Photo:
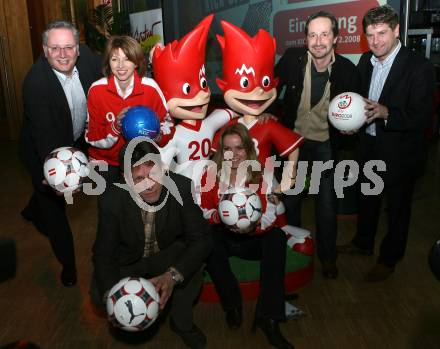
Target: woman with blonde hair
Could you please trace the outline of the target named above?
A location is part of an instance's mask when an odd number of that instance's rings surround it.
[[[213,227],[213,250],[207,261],[207,270],[215,286],[225,312],[227,325],[231,329],[238,329],[242,323],[242,298],[238,281],[229,264],[229,256],[235,256],[249,260],[260,260],[260,290],[255,317],[255,323],[265,334],[269,343],[276,348],[294,348],[281,333],[279,327],[279,322],[285,321],[284,280],[286,257],[286,235],[279,227],[277,211],[278,201],[271,195],[265,194],[267,187],[258,168],[258,161],[253,141],[244,125],[238,123],[226,127],[219,140],[218,150],[213,159],[216,165],[208,169],[202,177],[202,187],[213,187],[208,191],[201,191],[201,206],[204,216]],[[252,188],[252,184],[261,202],[261,218],[256,225],[252,225],[246,231],[229,228],[221,222],[218,206],[223,194],[234,189]],[[211,179],[215,179],[215,183],[208,183]],[[252,163],[257,166],[252,170]]]

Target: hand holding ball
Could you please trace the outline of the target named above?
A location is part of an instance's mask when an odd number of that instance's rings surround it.
[[[122,133],[126,140],[129,141],[134,138],[139,136],[143,136],[148,138],[152,140],[156,140],[159,135],[160,131],[160,122],[158,117],[156,113],[151,109],[147,107],[143,106],[135,106],[128,109],[125,113],[125,115],[122,119]]]
[[[365,109],[365,102],[362,96],[353,92],[345,92],[334,97],[330,103],[329,108],[328,115],[330,123],[338,130],[348,132],[357,130],[362,127],[366,120]]]
[[[218,210],[221,221],[231,230],[237,233],[247,233],[253,230],[258,223],[262,215],[262,205],[259,196],[254,192],[246,188],[235,188],[230,190],[222,196],[218,206]]]
[[[106,303],[106,307],[109,320],[114,326],[130,332],[141,331],[152,325],[159,315],[159,295],[156,291],[154,285],[149,281],[145,279],[136,277],[128,277],[121,280],[113,286],[109,292]]]
[[[43,167],[44,176],[47,182],[51,187],[59,192],[68,192],[73,191],[81,187],[84,181],[89,174],[88,160],[85,154],[76,148],[70,147],[61,147],[52,151],[46,158]]]

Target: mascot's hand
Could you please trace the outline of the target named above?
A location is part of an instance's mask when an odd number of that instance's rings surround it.
[[[171,135],[175,130],[175,126],[173,121],[170,115],[168,114],[165,118],[160,124],[160,133],[164,135]]]

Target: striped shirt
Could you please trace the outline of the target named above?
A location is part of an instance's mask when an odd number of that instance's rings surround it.
[[[401,47],[400,41],[398,41],[398,44],[388,57],[384,60],[381,63],[378,58],[373,55],[370,60],[372,65],[373,65],[373,69],[370,86],[368,98],[373,101],[378,101],[387,78],[390,71],[395,58],[397,55]],[[373,121],[366,129],[366,133],[372,136],[376,136],[376,126]]]
[[[159,248],[156,236],[155,223],[155,212],[150,212],[141,210],[142,218],[144,225],[144,233],[145,237],[144,250],[143,257],[149,257],[154,255],[159,252]]]

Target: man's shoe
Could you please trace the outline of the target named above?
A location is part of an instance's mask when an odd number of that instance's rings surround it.
[[[75,268],[63,267],[60,277],[62,284],[66,287],[71,287],[75,285],[77,281],[77,276]]]
[[[240,328],[242,324],[242,308],[236,307],[238,308],[234,308],[227,310],[226,311],[226,321],[229,328],[233,330]]]
[[[172,319],[170,319],[170,329],[182,338],[186,346],[192,349],[203,349],[207,346],[207,341],[206,337],[200,329],[194,324],[191,329],[187,331],[183,331],[179,329]]]
[[[256,326],[260,328],[265,334],[269,343],[274,347],[280,349],[294,349],[294,346],[290,343],[287,340],[280,331],[279,327],[279,323],[277,320],[262,318],[256,320]]]
[[[374,254],[372,249],[365,249],[357,246],[352,243],[348,243],[350,244],[346,244],[337,246],[337,252],[343,254],[354,254],[366,256],[370,256]]]
[[[392,267],[382,264],[383,263],[378,263],[364,276],[364,281],[369,282],[378,282],[386,280],[394,271],[396,267]]]
[[[322,264],[322,274],[324,278],[331,279],[336,279],[338,275],[338,270],[335,261],[323,261]]]

